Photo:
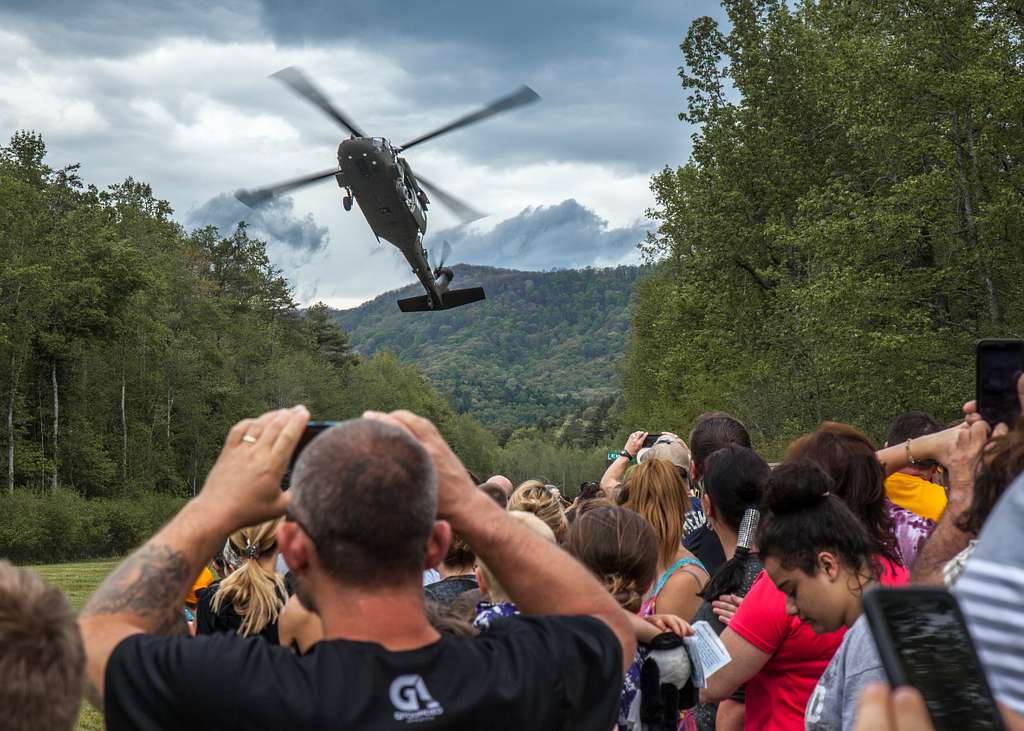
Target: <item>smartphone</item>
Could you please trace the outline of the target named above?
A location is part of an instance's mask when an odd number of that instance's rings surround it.
[[[281,489],[286,490],[290,487],[292,471],[297,460],[302,451],[318,436],[324,431],[340,423],[336,421],[317,421],[311,420],[308,423],[291,457],[286,471],[282,479]]]
[[[649,448],[653,446],[662,435],[662,433],[648,433],[643,442],[642,448]]]
[[[1012,428],[1020,415],[1021,411],[1017,390],[1017,380],[1024,368],[1024,341],[1015,339],[983,339],[978,341],[976,348],[976,397],[978,410],[983,419],[993,427],[1000,422]]]
[[[892,686],[913,686],[921,692],[936,731],[963,731],[967,729],[1004,729],[982,667],[955,597],[946,590],[937,588],[875,588],[864,595],[864,611],[878,649],[880,659]]]

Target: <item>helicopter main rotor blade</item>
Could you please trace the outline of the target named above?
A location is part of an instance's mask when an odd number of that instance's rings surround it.
[[[462,219],[462,223],[468,223],[479,218],[483,218],[486,214],[478,211],[467,203],[459,200],[449,192],[444,191],[418,173],[417,172],[416,178],[419,183],[430,191],[430,195],[442,204],[441,205],[450,210]]]
[[[366,136],[350,118],[332,104],[318,87],[297,67],[287,67],[271,75],[271,78],[275,78],[283,82],[298,94],[316,106],[333,119],[342,127],[357,137],[362,137]]]
[[[406,150],[416,145],[436,137],[483,120],[494,115],[531,103],[540,99],[539,95],[529,87],[524,85],[511,94],[494,101],[477,111],[463,116],[446,125],[426,134],[420,136],[400,146],[401,150]]]
[[[432,197],[451,210],[462,220],[462,223],[467,223],[485,217],[486,214],[479,211],[425,179],[417,172],[415,176],[419,184],[429,192]]]
[[[233,194],[242,203],[251,208],[261,205],[282,194],[336,175],[342,171],[338,167],[296,178],[258,189],[240,189]]]

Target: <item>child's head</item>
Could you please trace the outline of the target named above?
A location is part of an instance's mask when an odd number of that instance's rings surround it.
[[[506,592],[483,561],[478,558],[476,570],[477,579],[482,593],[490,602],[501,602],[510,600]],[[534,514],[522,511],[510,510],[507,514],[518,520],[550,542],[556,543],[554,534],[548,525]]]
[[[639,610],[643,596],[654,582],[658,552],[657,543],[653,529],[646,519],[626,508],[610,504],[599,504],[582,512],[571,526],[565,548],[597,576],[624,609],[634,613]]]

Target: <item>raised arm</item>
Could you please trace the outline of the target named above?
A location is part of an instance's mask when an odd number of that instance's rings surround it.
[[[911,456],[916,461],[933,460],[948,467],[943,461],[947,456],[950,449],[955,445],[960,431],[965,428],[967,424],[962,424],[944,430],[909,440],[909,455],[906,442],[891,446],[877,451],[877,458],[882,463],[886,476],[890,475],[911,464]]]
[[[602,621],[614,632],[622,648],[624,670],[632,662],[636,644],[635,631],[627,614],[586,568],[557,546],[547,541],[499,508],[497,504],[483,492],[475,488],[465,468],[432,423],[407,411],[399,411],[386,415],[368,411],[364,417],[388,420],[398,423],[420,441],[433,460],[438,478],[438,517],[449,521],[454,531],[459,533],[478,557],[485,562],[510,597],[525,614],[590,615]]]
[[[947,562],[963,550],[974,536],[961,530],[958,526],[959,520],[972,504],[975,467],[989,436],[989,426],[983,421],[978,420],[959,431],[957,442],[942,459],[949,472],[949,484],[948,503],[937,525],[920,551],[911,568],[911,583],[938,586],[944,586],[943,569]],[[998,425],[997,433],[1005,431],[1005,425]]]
[[[631,459],[620,454],[609,465],[601,479],[600,488],[610,496],[620,485]],[[635,431],[627,439],[623,451],[635,458],[647,435],[646,431]]]
[[[242,421],[231,430],[218,460],[208,476],[200,495],[189,502],[173,519],[131,555],[97,588],[78,617],[87,657],[87,696],[94,705],[102,708],[103,686],[107,662],[116,645],[131,634],[167,634],[181,618],[185,597],[206,560],[222,546],[227,536],[237,529],[282,515],[287,504],[287,495],[278,487],[288,460],[309,416],[304,407],[267,413],[257,419]]]

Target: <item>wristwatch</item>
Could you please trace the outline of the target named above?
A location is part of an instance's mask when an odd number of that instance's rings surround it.
[[[625,458],[629,461],[632,461],[634,459],[634,455],[632,455],[624,449],[619,451],[618,455]]]

